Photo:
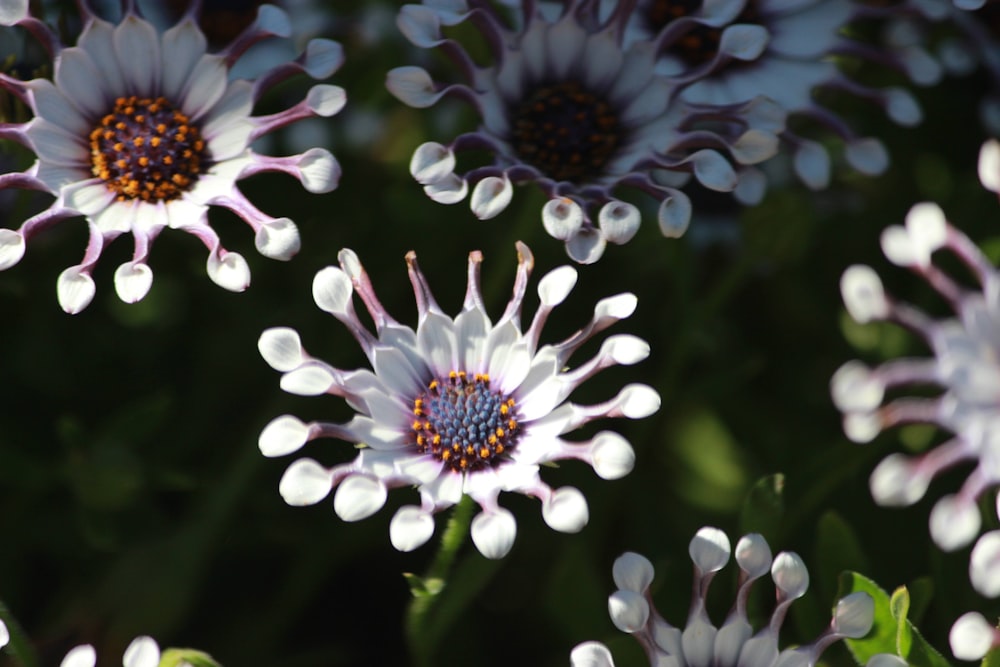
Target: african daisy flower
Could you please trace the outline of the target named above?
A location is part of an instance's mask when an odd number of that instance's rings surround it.
[[[669,75],[693,80],[681,93],[682,99],[695,104],[733,105],[748,102],[760,94],[778,103],[797,123],[824,127],[845,141],[845,158],[852,167],[866,174],[879,174],[888,166],[888,155],[878,139],[858,136],[842,118],[818,101],[815,92],[834,90],[859,96],[880,105],[895,122],[909,126],[921,121],[921,112],[913,97],[899,86],[882,89],[865,86],[847,76],[834,60],[844,56],[896,67],[917,82],[930,83],[940,78],[940,69],[930,57],[916,58],[917,49],[893,52],[858,43],[846,36],[843,29],[873,10],[863,3],[846,0],[808,0],[790,3],[782,0],[725,0],[718,2],[697,2],[670,0],[642,0],[632,22],[632,32],[653,42],[659,55],[658,70]],[[793,157],[792,163],[797,176],[812,189],[827,187],[832,166],[827,150],[818,142],[788,128],[780,135]]]
[[[0,271],[19,263],[28,242],[42,230],[68,217],[85,216],[89,230],[89,242],[82,263],[64,270],[57,282],[58,301],[67,312],[78,313],[90,303],[96,290],[91,274],[106,244],[125,232],[134,238],[133,258],[116,269],[115,291],[126,303],[141,300],[152,286],[152,271],[146,260],[153,240],[168,226],[196,236],[209,249],[207,272],[212,280],[226,289],[241,291],[250,283],[249,269],[243,256],[225,250],[207,218],[208,206],[217,205],[233,211],[254,229],[256,248],[266,257],[288,260],[300,246],[297,228],[289,218],[274,218],[258,210],[236,187],[237,180],[264,171],[282,171],[297,177],[309,192],[326,192],[337,186],[341,168],[326,149],[314,148],[299,155],[276,157],[260,155],[249,147],[254,140],[278,128],[306,117],[337,114],[344,102],[344,90],[330,85],[315,85],[300,104],[268,116],[251,116],[252,107],[273,85],[300,71],[314,78],[326,78],[342,64],[341,46],[328,40],[313,40],[298,60],[282,64],[254,80],[229,80],[229,70],[251,45],[265,38],[288,34],[286,14],[271,6],[262,6],[255,22],[223,51],[208,54],[205,37],[194,21],[197,1],[181,21],[161,34],[130,5],[117,26],[99,18],[81,3],[85,25],[75,47],[61,48],[47,26],[27,14],[27,1],[4,3],[0,24],[22,26],[38,37],[54,59],[54,78],[25,81],[0,75],[0,87],[24,100],[35,115],[28,123],[0,126],[0,137],[20,142],[34,152],[38,159],[27,171],[0,176],[0,187],[21,187],[55,194],[57,200],[46,210],[25,221],[18,230],[0,229]]]
[[[934,357],[895,359],[872,369],[857,360],[846,363],[831,379],[832,400],[843,413],[846,436],[857,442],[869,442],[883,429],[902,423],[932,423],[955,435],[950,440],[915,458],[898,453],[889,455],[875,469],[870,479],[871,494],[878,504],[902,506],[913,504],[923,497],[932,479],[951,466],[971,463],[975,466],[958,493],[940,497],[929,516],[930,534],[940,548],[953,551],[973,541],[982,525],[976,498],[1000,482],[1000,312],[1000,274],[969,238],[948,223],[937,204],[923,203],[912,207],[903,226],[888,227],[881,236],[883,252],[892,263],[908,268],[928,282],[945,299],[955,316],[937,319],[886,294],[878,275],[868,266],[854,265],[845,272],[840,285],[847,310],[857,322],[891,321],[913,331],[926,341]],[[975,589],[990,597],[1000,596],[1000,530],[981,535],[970,557],[970,575]],[[977,278],[981,289],[964,288],[932,262],[932,253],[939,250],[951,252]],[[1000,143],[992,140],[980,152],[980,178],[985,187],[1000,192]],[[914,385],[938,387],[941,393],[932,397],[899,397],[884,401],[886,393]]]
[[[517,531],[514,516],[496,502],[501,491],[516,492],[541,499],[543,519],[555,530],[578,532],[589,518],[583,493],[569,486],[553,490],[539,478],[539,465],[563,459],[580,459],[590,464],[603,479],[616,479],[630,472],[635,457],[629,443],[618,434],[605,430],[582,442],[566,441],[561,436],[594,419],[609,417],[643,418],[659,408],[659,395],[647,385],[627,384],[614,398],[596,405],[578,405],[566,400],[577,386],[606,367],[639,362],[648,355],[648,345],[637,337],[621,334],[607,338],[595,356],[573,368],[566,368],[571,355],[592,336],[633,313],[637,299],[628,292],[598,301],[591,322],[563,342],[539,346],[540,333],[553,308],[565,299],[576,282],[576,271],[567,265],[553,270],[538,282],[540,305],[527,329],[521,329],[522,304],[534,260],[527,246],[519,243],[517,273],[511,301],[494,325],[484,310],[479,277],[482,254],[474,252],[469,255],[467,289],[462,311],[452,320],[437,305],[412,252],[405,257],[419,313],[416,331],[396,321],[383,309],[357,256],[346,248],[339,253],[341,268],[329,267],[317,273],[312,290],[317,306],[340,320],[357,339],[373,368],[345,372],[305,353],[295,330],[277,327],[264,332],[259,341],[260,353],[273,368],[282,372],[281,386],[285,391],[305,395],[333,394],[344,398],[357,414],[349,423],[305,422],[288,415],[278,417],[264,428],[258,443],[265,457],[292,453],[318,437],[330,437],[363,446],[354,461],[328,468],[308,457],[292,462],[280,482],[280,494],[291,505],[314,505],[335,489],[334,510],[345,522],[363,519],[383,507],[389,488],[416,486],[422,503],[400,507],[389,524],[393,547],[407,552],[427,542],[434,530],[433,514],[469,495],[483,510],[471,523],[471,536],[479,551],[488,558],[502,558],[511,548]],[[376,329],[372,334],[354,313],[353,294],[362,298]]]
[[[448,3],[426,0],[424,4],[403,6],[397,25],[417,47],[441,49],[463,72],[465,83],[437,84],[423,68],[408,66],[389,71],[386,87],[405,104],[420,108],[432,106],[446,95],[471,104],[483,119],[478,129],[457,136],[447,144],[425,142],[414,151],[410,171],[432,199],[446,205],[464,200],[471,186],[470,207],[477,217],[488,220],[503,211],[511,201],[514,183],[536,182],[548,198],[541,215],[546,232],[565,243],[569,257],[584,264],[599,260],[608,242],[622,244],[634,237],[640,222],[639,208],[616,197],[619,185],[640,189],[659,201],[658,220],[662,233],[674,237],[684,234],[691,216],[691,201],[679,188],[692,176],[711,191],[736,191],[740,181],[734,165],[753,165],[774,155],[777,148],[776,132],[784,128],[784,114],[772,103],[761,98],[732,105],[692,105],[680,100],[679,93],[689,81],[657,74],[652,43],[641,41],[624,46],[623,37],[634,3],[622,2],[603,18],[597,1],[567,0],[554,19],[530,1],[521,3],[519,28],[507,27],[499,8],[484,2]],[[445,36],[444,28],[466,23],[480,32],[493,64],[479,66],[458,42]],[[484,150],[492,154],[492,164],[468,168],[458,166],[458,153]]]
[[[649,589],[654,577],[653,565],[641,555],[629,552],[619,557],[613,565],[613,577],[618,589],[608,599],[609,614],[617,628],[634,636],[644,648],[651,665],[686,665],[690,667],[811,667],[829,645],[845,637],[858,638],[868,633],[874,621],[874,602],[866,592],[854,592],[838,601],[829,628],[810,644],[779,650],[779,632],[790,604],[805,594],[809,583],[809,574],[801,558],[793,552],[782,552],[773,558],[767,541],[759,534],[744,535],[736,545],[735,556],[740,572],[738,593],[732,609],[720,628],[713,624],[706,611],[706,599],[712,578],[729,562],[732,551],[728,537],[720,529],[705,527],[698,531],[689,546],[689,554],[694,564],[694,595],[687,623],[683,629],[672,626],[656,612]],[[755,633],[747,615],[746,605],[753,583],[770,571],[776,590],[776,605],[769,622]],[[599,642],[586,642],[574,648],[571,655],[572,667],[613,667],[614,661],[608,648]]]

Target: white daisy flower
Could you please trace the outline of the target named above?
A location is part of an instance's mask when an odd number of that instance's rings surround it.
[[[297,177],[309,192],[326,192],[336,187],[341,172],[338,162],[326,149],[314,148],[299,155],[276,157],[261,155],[249,148],[254,139],[302,118],[337,114],[345,102],[344,91],[337,86],[315,85],[300,104],[269,116],[251,116],[253,105],[275,84],[300,71],[314,78],[327,78],[342,64],[341,46],[329,40],[312,40],[298,60],[280,65],[255,80],[230,80],[229,71],[250,46],[264,38],[288,35],[288,17],[274,6],[262,6],[254,23],[221,52],[211,54],[191,12],[162,34],[130,7],[116,26],[92,14],[81,2],[85,26],[75,46],[62,49],[44,24],[28,15],[26,2],[4,3],[0,24],[21,25],[40,37],[54,59],[54,78],[23,81],[0,75],[0,88],[20,97],[36,115],[30,122],[0,126],[0,137],[20,142],[37,154],[37,160],[27,171],[0,176],[0,187],[19,187],[49,192],[57,198],[48,209],[25,221],[18,230],[0,229],[0,271],[18,263],[33,236],[63,219],[84,215],[91,235],[82,263],[64,270],[57,282],[58,300],[66,312],[77,313],[88,305],[96,292],[91,273],[106,245],[124,232],[134,237],[134,254],[115,274],[115,289],[124,302],[135,302],[146,296],[153,279],[147,259],[152,242],[167,227],[196,235],[208,248],[207,272],[212,280],[228,290],[243,291],[251,279],[245,258],[224,249],[206,214],[210,205],[224,206],[246,221],[255,232],[255,246],[265,256],[286,261],[300,249],[299,233],[290,218],[274,218],[258,210],[235,185],[238,180],[263,171],[282,171]]]
[[[432,106],[445,96],[456,97],[472,105],[483,119],[480,127],[444,143],[429,142],[417,147],[410,164],[412,174],[434,201],[447,204],[461,202],[471,190],[470,207],[480,220],[495,217],[511,203],[514,183],[536,182],[549,199],[541,214],[546,232],[565,243],[569,257],[584,264],[599,260],[608,242],[619,244],[629,241],[639,228],[640,214],[636,205],[617,199],[619,185],[640,189],[659,201],[658,221],[663,234],[673,238],[684,234],[691,216],[691,200],[679,189],[692,175],[702,185],[714,191],[733,192],[740,184],[735,165],[752,165],[771,157],[777,150],[776,133],[784,129],[784,113],[763,98],[722,105],[685,104],[679,93],[691,81],[659,75],[655,70],[654,43],[641,41],[625,46],[622,39],[634,3],[623,2],[604,17],[597,1],[566,0],[557,16],[531,2],[522,3],[519,28],[508,27],[499,10],[488,3],[426,1],[421,5],[404,5],[397,23],[410,42],[421,48],[437,48],[454,61],[464,76],[464,83],[437,84],[422,67],[401,67],[388,72],[387,88],[404,103],[419,108]],[[458,42],[445,36],[443,28],[467,23],[481,33],[493,64],[479,66]],[[458,165],[458,155],[466,150],[491,152],[492,164],[467,169]]]
[[[687,623],[683,628],[674,627],[658,614],[649,591],[654,575],[653,565],[645,557],[629,551],[614,562],[613,577],[618,589],[609,597],[608,608],[612,621],[619,630],[633,635],[643,647],[651,666],[676,665],[727,667],[811,667],[829,645],[843,638],[860,638],[868,633],[874,621],[874,602],[867,593],[857,591],[837,601],[829,628],[811,643],[780,650],[778,643],[780,629],[790,605],[805,594],[809,584],[809,575],[801,558],[793,552],[781,552],[774,558],[765,539],[759,534],[745,535],[736,545],[735,556],[740,572],[738,593],[731,611],[721,626],[715,626],[706,612],[706,599],[712,578],[729,562],[732,551],[728,537],[720,529],[705,527],[698,531],[689,546],[689,554],[694,564],[694,595]],[[776,605],[768,623],[755,632],[748,618],[746,606],[753,583],[769,572],[776,587]],[[613,656],[601,642],[586,642],[574,648],[570,656],[572,667],[614,667]]]
[[[489,558],[501,558],[511,549],[516,533],[515,517],[497,503],[500,492],[517,492],[540,499],[544,520],[557,531],[577,532],[588,522],[588,508],[581,491],[571,487],[553,489],[539,478],[539,465],[563,459],[580,459],[590,464],[603,479],[624,477],[633,467],[634,452],[623,436],[605,430],[580,443],[561,437],[591,420],[608,417],[644,418],[659,409],[659,396],[652,388],[639,384],[626,385],[615,397],[596,405],[580,405],[566,401],[576,387],[606,367],[638,363],[649,354],[646,342],[624,333],[607,338],[594,358],[568,369],[569,358],[584,342],[634,311],[636,298],[626,293],[598,301],[592,321],[562,343],[538,345],[542,328],[554,307],[564,300],[576,282],[576,271],[567,265],[553,270],[538,282],[539,307],[527,329],[521,327],[521,310],[534,260],[528,248],[518,243],[519,264],[512,298],[500,319],[493,323],[484,310],[479,278],[482,254],[470,253],[467,291],[462,311],[452,320],[436,303],[412,251],[406,259],[419,313],[416,330],[395,321],[382,307],[356,254],[346,249],[339,254],[341,268],[329,267],[317,273],[312,290],[317,305],[340,320],[359,342],[373,370],[342,371],[306,353],[295,330],[277,327],[264,332],[259,341],[260,354],[275,369],[282,372],[281,388],[300,395],[330,394],[343,397],[358,414],[348,423],[304,422],[290,415],[279,416],[264,429],[258,443],[265,457],[290,454],[316,438],[329,437],[364,446],[353,461],[329,468],[309,457],[292,462],[280,482],[280,495],[291,505],[315,505],[335,489],[334,510],[346,522],[365,518],[381,508],[391,487],[416,486],[421,504],[402,506],[391,521],[390,540],[397,549],[408,552],[424,544],[434,532],[433,514],[452,505],[468,494],[483,510],[472,522],[472,538],[479,551]],[[370,332],[354,312],[353,297],[357,292],[376,326]]]
[[[899,453],[890,454],[874,470],[869,483],[874,500],[883,505],[907,506],[922,499],[932,479],[946,469],[959,464],[974,464],[974,469],[958,493],[945,495],[937,501],[929,517],[930,533],[937,546],[950,551],[968,545],[979,533],[982,521],[976,500],[1000,481],[1000,274],[970,239],[947,222],[941,209],[931,202],[912,206],[903,226],[891,226],[882,232],[882,250],[892,263],[906,267],[928,282],[947,302],[955,316],[936,319],[887,295],[877,274],[870,267],[858,265],[846,269],[840,284],[846,308],[857,322],[890,321],[911,330],[926,341],[934,357],[895,359],[872,369],[859,361],[847,362],[831,379],[833,401],[844,414],[844,428],[848,438],[861,443],[870,441],[884,429],[903,423],[930,423],[953,433],[954,437],[922,455],[912,457]],[[971,553],[970,574],[974,587],[987,597],[1000,597],[1000,530],[984,534]],[[981,289],[970,289],[957,283],[931,260],[938,250],[951,252],[979,281]],[[997,188],[1000,144],[990,141],[981,150],[980,173],[985,187]],[[885,401],[886,394],[911,385],[939,387],[942,393],[932,397],[897,397]]]
[[[844,28],[876,11],[866,4],[852,0],[721,0],[717,2],[673,2],[666,0],[640,0],[630,32],[655,43],[659,55],[658,72],[693,80],[680,94],[685,101],[698,104],[732,105],[746,103],[758,95],[765,95],[798,120],[825,127],[846,143],[845,158],[852,167],[866,174],[880,174],[888,165],[888,154],[878,139],[858,136],[846,121],[817,100],[817,90],[845,92],[879,104],[894,121],[906,126],[918,124],[923,116],[913,96],[902,87],[876,88],[865,86],[846,76],[835,60],[844,56],[895,67],[922,84],[940,78],[940,66],[917,47],[904,50],[879,49],[850,39]],[[818,142],[787,128],[780,136],[792,155],[792,165],[798,177],[814,190],[828,186],[832,166],[827,150]]]

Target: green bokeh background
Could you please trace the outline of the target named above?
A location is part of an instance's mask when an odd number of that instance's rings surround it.
[[[111,243],[95,272],[98,296],[80,316],[65,315],[55,300],[55,279],[82,256],[87,234],[83,220],[66,221],[31,242],[23,262],[0,275],[0,594],[32,638],[42,665],[55,665],[73,644],[92,643],[109,666],[136,634],[151,634],[164,646],[194,646],[233,666],[446,665],[566,665],[573,645],[592,638],[610,644],[621,666],[646,664],[637,643],[614,629],[606,613],[613,559],[626,550],[639,551],[655,564],[654,600],[667,620],[683,625],[690,600],[691,568],[686,545],[699,526],[718,525],[735,541],[746,529],[763,530],[774,550],[796,550],[809,566],[813,584],[784,625],[783,644],[809,642],[827,624],[840,570],[856,568],[889,590],[931,576],[933,587],[919,586],[926,610],[915,620],[930,642],[946,653],[950,623],[965,610],[1000,611],[970,591],[967,548],[946,555],[931,544],[925,523],[934,497],[958,489],[968,468],[946,475],[911,509],[880,509],[870,498],[866,479],[888,452],[928,448],[947,436],[926,428],[895,429],[863,447],[846,441],[828,391],[829,377],[844,361],[927,353],[920,340],[889,325],[856,326],[843,311],[837,282],[850,263],[873,264],[892,293],[941,315],[947,311],[927,285],[881,258],[878,235],[918,201],[934,200],[995,260],[1000,258],[997,199],[979,186],[974,167],[984,135],[975,109],[988,84],[982,71],[916,92],[926,117],[919,129],[899,129],[871,105],[841,98],[833,101],[861,134],[881,137],[893,161],[882,177],[863,177],[838,167],[829,190],[814,194],[793,181],[775,186],[760,206],[745,208],[692,188],[697,215],[686,238],[668,241],[658,233],[651,201],[638,236],[625,247],[610,247],[598,265],[580,267],[578,286],[548,324],[542,342],[560,341],[586,323],[597,299],[629,290],[638,296],[638,311],[608,333],[633,333],[652,344],[649,359],[634,367],[608,369],[574,393],[575,402],[603,401],[628,382],[648,382],[663,396],[660,412],[642,421],[598,422],[579,436],[609,428],[622,432],[636,448],[636,470],[620,481],[601,481],[586,464],[570,461],[542,473],[548,484],[580,487],[590,503],[590,524],[578,535],[561,535],[544,525],[537,500],[506,494],[500,499],[518,518],[518,539],[508,558],[491,563],[467,543],[432,618],[428,652],[416,657],[407,647],[402,623],[409,596],[403,573],[425,571],[435,542],[406,555],[390,547],[387,527],[396,507],[417,501],[416,492],[398,489],[375,517],[349,525],[335,517],[330,500],[308,508],[288,508],[277,493],[278,479],[294,457],[268,461],[256,450],[258,433],[275,415],[341,421],[351,414],[340,398],[287,396],[255,347],[265,327],[292,326],[311,353],[343,369],[365,366],[365,358],[344,327],[314,306],[311,279],[346,246],[357,251],[388,311],[411,326],[417,318],[402,256],[414,249],[441,306],[453,315],[461,308],[468,252],[482,249],[485,301],[496,318],[506,305],[516,265],[515,240],[529,244],[536,260],[526,313],[534,312],[537,278],[570,260],[540,226],[541,195],[530,186],[519,187],[507,212],[480,223],[464,204],[445,206],[430,201],[408,174],[409,155],[422,140],[446,140],[472,120],[457,104],[415,111],[392,99],[383,86],[387,69],[418,61],[440,71],[441,59],[413,53],[391,26],[395,5],[380,4],[388,32],[371,37],[378,2],[328,2],[335,14],[328,36],[342,41],[348,61],[330,82],[347,88],[348,106],[340,115],[313,124],[345,169],[337,190],[312,196],[284,174],[260,175],[240,187],[266,213],[294,218],[302,232],[303,250],[287,264],[260,257],[245,223],[218,209],[211,218],[226,247],[248,258],[254,282],[242,295],[226,292],[207,279],[204,247],[192,237],[167,229],[152,250],[153,289],[138,305],[121,304],[113,292],[113,271],[131,256],[130,236]],[[744,514],[744,502],[758,479],[782,472],[784,512]],[[0,226],[15,227],[49,198],[21,193],[0,198]],[[709,609],[720,624],[732,600],[736,566],[728,566],[713,585]],[[301,77],[279,88],[257,108],[268,113],[299,100],[310,83]],[[330,466],[353,457],[350,444],[324,439],[303,451]],[[760,581],[752,605],[758,625],[770,610],[773,586]],[[867,68],[857,75],[875,83],[900,83],[891,74]],[[5,146],[4,164],[25,167],[25,151]],[[294,152],[284,131],[268,147],[272,155]],[[838,645],[823,656],[829,664],[853,664]],[[997,526],[991,502],[985,502],[986,528]],[[576,362],[597,351],[600,339],[582,349]]]

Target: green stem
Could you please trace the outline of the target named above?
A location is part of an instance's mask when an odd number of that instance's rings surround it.
[[[468,496],[464,496],[455,507],[442,535],[438,550],[424,577],[403,574],[408,579],[413,596],[407,608],[405,616],[405,626],[408,644],[416,665],[432,665],[432,652],[436,643],[434,633],[427,632],[430,613],[434,608],[440,594],[445,587],[459,550],[467,538],[475,503]]]
[[[38,667],[38,660],[30,641],[22,627],[4,603],[0,601],[0,619],[6,626],[10,636],[10,641],[6,648],[7,653],[16,659],[22,667]]]

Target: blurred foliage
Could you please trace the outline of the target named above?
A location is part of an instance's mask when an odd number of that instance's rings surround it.
[[[396,507],[417,500],[415,492],[395,491],[378,515],[352,525],[335,518],[330,501],[308,508],[288,508],[277,494],[278,481],[290,459],[265,460],[255,444],[262,427],[280,413],[333,421],[349,418],[343,400],[285,395],[255,347],[260,332],[270,326],[294,326],[311,353],[345,369],[367,363],[347,331],[311,301],[311,278],[346,246],[359,253],[386,308],[403,322],[415,323],[415,308],[402,256],[413,248],[442,308],[453,314],[462,306],[468,252],[483,249],[485,298],[491,314],[502,313],[514,279],[516,239],[533,248],[537,277],[569,260],[540,225],[541,195],[529,187],[517,188],[511,207],[491,221],[476,221],[465,203],[448,207],[431,202],[407,173],[410,153],[423,140],[448,140],[465,111],[445,103],[430,111],[405,108],[384,90],[385,71],[420,61],[393,26],[396,4],[351,0],[333,3],[326,35],[342,42],[348,60],[331,81],[348,89],[348,108],[333,118],[286,129],[268,147],[273,154],[291,154],[309,142],[330,147],[345,168],[340,187],[330,194],[310,195],[285,175],[258,175],[240,184],[259,209],[297,221],[303,250],[288,264],[259,257],[250,230],[230,213],[212,210],[223,244],[248,258],[254,282],[242,295],[223,291],[206,277],[204,249],[193,237],[166,231],[150,253],[156,279],[145,301],[125,306],[113,293],[113,269],[131,256],[128,237],[112,242],[96,271],[97,298],[83,314],[67,317],[55,302],[55,277],[81,258],[87,236],[82,219],[62,223],[33,240],[22,263],[0,275],[2,374],[0,393],[0,597],[28,630],[43,665],[55,665],[74,644],[93,643],[106,664],[115,664],[133,636],[149,633],[164,646],[196,646],[227,666],[410,665],[403,617],[412,597],[405,572],[423,576],[433,562],[434,543],[406,555],[389,546],[388,523]],[[696,193],[696,219],[685,239],[664,240],[655,227],[651,201],[638,237],[580,272],[578,285],[549,324],[543,342],[560,340],[588,321],[596,299],[630,290],[639,297],[636,315],[611,330],[639,335],[653,346],[649,359],[635,367],[610,369],[573,395],[578,403],[605,400],[626,382],[648,382],[662,394],[663,408],[650,419],[613,425],[636,447],[636,469],[623,480],[601,481],[586,465],[567,462],[542,473],[553,486],[576,485],[590,501],[590,524],[576,536],[556,533],[543,524],[538,501],[506,494],[501,500],[518,518],[518,540],[507,559],[490,563],[465,543],[426,622],[426,660],[440,665],[566,665],[573,645],[592,638],[607,643],[624,667],[647,664],[638,644],[612,627],[606,609],[613,560],[627,549],[646,555],[657,567],[653,596],[666,619],[682,625],[691,599],[687,543],[701,525],[716,525],[736,540],[742,531],[762,531],[775,551],[796,550],[810,567],[813,585],[783,632],[783,645],[810,641],[828,622],[841,569],[858,569],[850,585],[893,590],[906,582],[928,646],[946,650],[950,622],[967,609],[1000,612],[969,592],[967,548],[945,555],[929,543],[927,499],[905,510],[876,507],[866,481],[876,461],[893,450],[926,448],[942,434],[893,431],[862,447],[847,442],[828,394],[829,377],[843,361],[925,353],[912,335],[888,325],[855,325],[842,310],[839,277],[850,263],[871,263],[896,296],[941,312],[928,287],[880,257],[879,234],[919,200],[936,199],[956,224],[1000,259],[996,198],[978,187],[974,163],[984,136],[974,112],[985,81],[975,73],[917,93],[927,118],[919,129],[896,128],[875,106],[859,109],[859,128],[889,146],[893,167],[877,178],[840,171],[828,190],[815,193],[792,181],[774,186],[760,205],[744,210],[703,190]],[[0,192],[1,227],[13,227],[49,202],[39,194]],[[713,586],[709,613],[721,623],[734,596],[735,566]],[[890,645],[907,619],[894,617],[885,593],[879,600],[879,651]],[[329,465],[350,459],[352,446],[332,440],[309,444],[305,453]],[[296,78],[260,104],[265,112],[300,99],[310,82]],[[0,156],[6,169],[26,167],[30,156],[6,149]],[[930,496],[957,489],[962,477],[948,476],[933,483]],[[847,651],[834,646],[822,659],[830,664],[854,664]],[[770,612],[763,583],[754,596],[759,621]],[[531,285],[527,311],[538,303]],[[909,629],[911,646],[925,646]]]

